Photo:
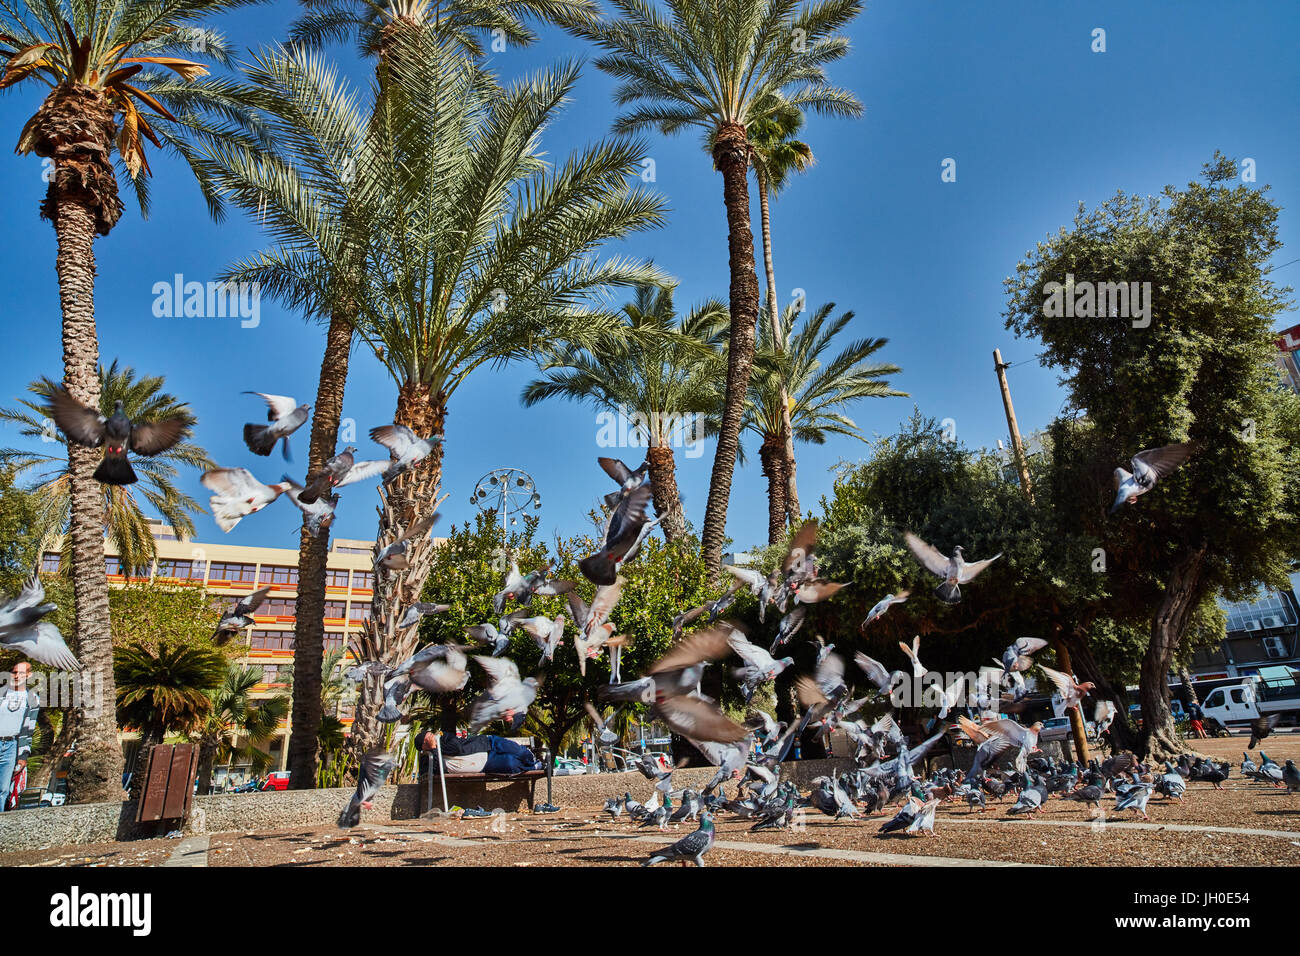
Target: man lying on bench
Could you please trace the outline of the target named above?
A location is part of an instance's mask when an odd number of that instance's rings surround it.
[[[491,735],[475,735],[467,737],[443,737],[442,742],[443,765],[447,774],[479,773],[509,775],[546,769],[531,750],[508,739]],[[416,733],[415,744],[418,751],[432,754],[438,749],[438,736],[427,729]]]

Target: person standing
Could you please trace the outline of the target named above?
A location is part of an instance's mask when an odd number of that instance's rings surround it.
[[[28,661],[23,660],[14,665],[0,701],[0,813],[8,808],[11,786],[15,776],[25,770],[37,721],[39,702],[34,691],[29,691],[26,686],[32,668]]]
[[[1193,700],[1190,705],[1189,709],[1190,723],[1191,728],[1198,739],[1203,739],[1208,736],[1204,728],[1203,721],[1204,714],[1202,709],[1198,702]]]

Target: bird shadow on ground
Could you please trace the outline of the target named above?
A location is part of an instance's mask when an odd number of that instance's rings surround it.
[[[1300,806],[1291,809],[1259,810],[1255,811],[1256,815],[1269,816],[1294,816],[1300,813]]]
[[[803,843],[789,844],[785,845],[787,849],[799,851],[810,851],[823,848],[822,844],[815,842],[805,842]]]
[[[436,857],[422,857],[412,858],[404,861],[404,866],[427,866],[437,864],[452,858],[446,856],[438,856]]]

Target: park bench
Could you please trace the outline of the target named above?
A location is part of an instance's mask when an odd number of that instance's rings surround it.
[[[434,808],[436,795],[440,789],[445,793],[445,784],[449,782],[479,783],[500,782],[514,783],[523,782],[528,785],[530,808],[536,805],[536,786],[538,781],[544,778],[547,784],[546,803],[552,804],[553,759],[537,737],[530,739],[530,748],[544,763],[544,769],[533,770],[512,774],[481,772],[456,772],[446,770],[435,753],[421,753],[419,765],[422,782],[420,808],[422,814]]]

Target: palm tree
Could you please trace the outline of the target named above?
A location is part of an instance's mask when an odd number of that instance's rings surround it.
[[[527,407],[556,396],[591,403],[621,415],[637,412],[640,438],[645,441],[656,511],[667,540],[673,541],[687,530],[675,479],[673,440],[682,441],[690,423],[687,416],[711,413],[720,399],[719,379],[725,365],[726,308],[715,299],[695,307],[679,320],[673,305],[673,288],[637,287],[634,301],[624,305],[625,331],[593,350],[564,345],[549,350],[539,364],[544,375],[525,386],[521,399]]]
[[[241,110],[226,83],[200,80],[209,69],[184,55],[200,51],[219,64],[229,58],[221,35],[197,26],[246,0],[188,0],[160,5],[152,0],[26,0],[0,6],[4,67],[0,88],[41,84],[48,92],[19,135],[16,151],[46,158],[52,173],[40,213],[56,228],[56,266],[62,316],[64,384],[73,398],[91,407],[99,407],[98,346],[94,312],[95,237],[108,235],[123,213],[113,155],[136,192],[142,212],[147,212],[149,167],[143,141],[190,156],[190,137],[199,130],[209,133]],[[106,690],[112,696],[107,584],[104,574],[104,498],[92,475],[98,456],[95,450],[74,445],[69,448],[70,530],[77,623],[74,648],[85,666],[105,676]],[[78,712],[77,747],[69,771],[69,792],[76,803],[110,800],[117,796],[122,761],[112,715]],[[219,213],[219,200],[207,193],[210,211]]]
[[[622,324],[596,300],[610,288],[666,281],[660,270],[635,260],[600,257],[601,244],[663,223],[664,202],[628,180],[641,168],[644,145],[624,139],[592,144],[553,167],[540,154],[540,134],[571,94],[579,69],[571,62],[502,87],[477,64],[414,30],[398,37],[404,80],[391,85],[379,102],[376,126],[388,137],[385,162],[375,163],[376,194],[385,204],[368,233],[368,289],[358,321],[359,332],[399,386],[394,421],[422,436],[443,433],[450,399],[478,368],[533,357],[543,345],[559,340],[590,345]],[[415,630],[398,635],[397,618],[423,592],[433,545],[425,535],[411,544],[407,570],[377,572],[372,614],[360,643],[365,658],[394,662],[414,650]],[[376,550],[383,549],[434,507],[441,476],[440,454],[381,487],[382,508]],[[374,718],[380,704],[378,681],[368,680],[359,703],[351,738],[358,753],[377,739]]]
[[[773,337],[779,346],[781,339],[779,310],[774,271],[770,223],[769,199],[778,195],[794,172],[805,172],[815,160],[810,146],[794,138],[803,126],[804,116],[799,110],[779,109],[772,115],[755,120],[748,128],[752,159],[759,189],[762,240],[766,279],[768,314]],[[801,512],[797,490],[793,437],[789,408],[789,398],[782,385],[781,397],[783,412],[782,442],[785,449],[784,476],[788,489],[787,509],[790,522],[797,523]]]
[[[847,53],[848,41],[837,33],[860,12],[860,0],[665,0],[666,10],[634,0],[614,0],[620,18],[572,25],[569,29],[607,51],[596,65],[621,81],[613,96],[620,107],[636,103],[615,121],[615,130],[626,134],[654,127],[666,135],[690,128],[701,129],[712,146],[714,165],[722,175],[724,203],[727,211],[730,279],[730,338],[726,396],[702,534],[703,557],[713,572],[720,566],[731,480],[737,456],[743,411],[754,354],[754,331],[759,303],[748,193],[749,124],[781,107],[844,116],[859,116],[863,107],[851,93],[828,84],[824,67]]]
[[[845,344],[831,355],[838,336],[855,316],[850,310],[832,319],[833,303],[825,304],[811,314],[797,332],[794,328],[799,314],[794,304],[786,308],[781,325],[781,340],[776,340],[760,325],[759,344],[743,427],[760,439],[759,457],[769,486],[769,542],[784,540],[787,514],[785,497],[782,387],[788,389],[793,439],[810,444],[824,444],[828,435],[841,435],[868,441],[844,410],[853,403],[866,398],[907,395],[891,387],[884,377],[901,373],[900,367],[867,361],[888,342],[884,339],[858,339]]]
[[[198,727],[190,735],[199,745],[199,758],[197,778],[198,793],[205,794],[211,790],[214,765],[237,760],[257,763],[267,757],[256,745],[266,742],[271,738],[289,712],[291,698],[286,694],[278,694],[268,698],[254,699],[251,691],[264,680],[261,667],[243,666],[231,660],[228,665],[222,685],[210,694],[211,706]]]
[[[140,729],[141,736],[131,783],[132,793],[138,796],[152,747],[162,742],[166,733],[190,733],[212,712],[214,692],[221,686],[227,671],[227,661],[223,652],[214,646],[171,641],[151,646],[138,641],[114,649],[114,673],[116,692],[116,724]]]
[[[132,458],[133,466],[143,480],[135,486],[101,485],[107,535],[117,551],[125,575],[147,572],[156,557],[156,546],[141,498],[175,530],[178,536],[191,536],[196,532],[192,516],[202,510],[199,504],[175,485],[179,466],[204,470],[215,466],[203,448],[184,440],[158,456]],[[1,449],[0,467],[12,467],[17,475],[31,469],[44,469],[32,491],[40,513],[40,533],[45,536],[62,535],[64,550],[62,567],[71,567],[71,538],[66,532],[71,512],[70,471],[66,456],[15,449]],[[115,359],[108,369],[99,368],[101,414],[111,415],[115,401],[123,401],[124,411],[133,421],[180,417],[194,423],[189,407],[163,391],[163,376],[137,377],[134,368],[121,368]],[[58,384],[44,376],[28,385],[28,392],[37,397],[20,401],[21,408],[0,408],[0,420],[20,427],[20,435],[67,447],[67,439],[44,416]]]

